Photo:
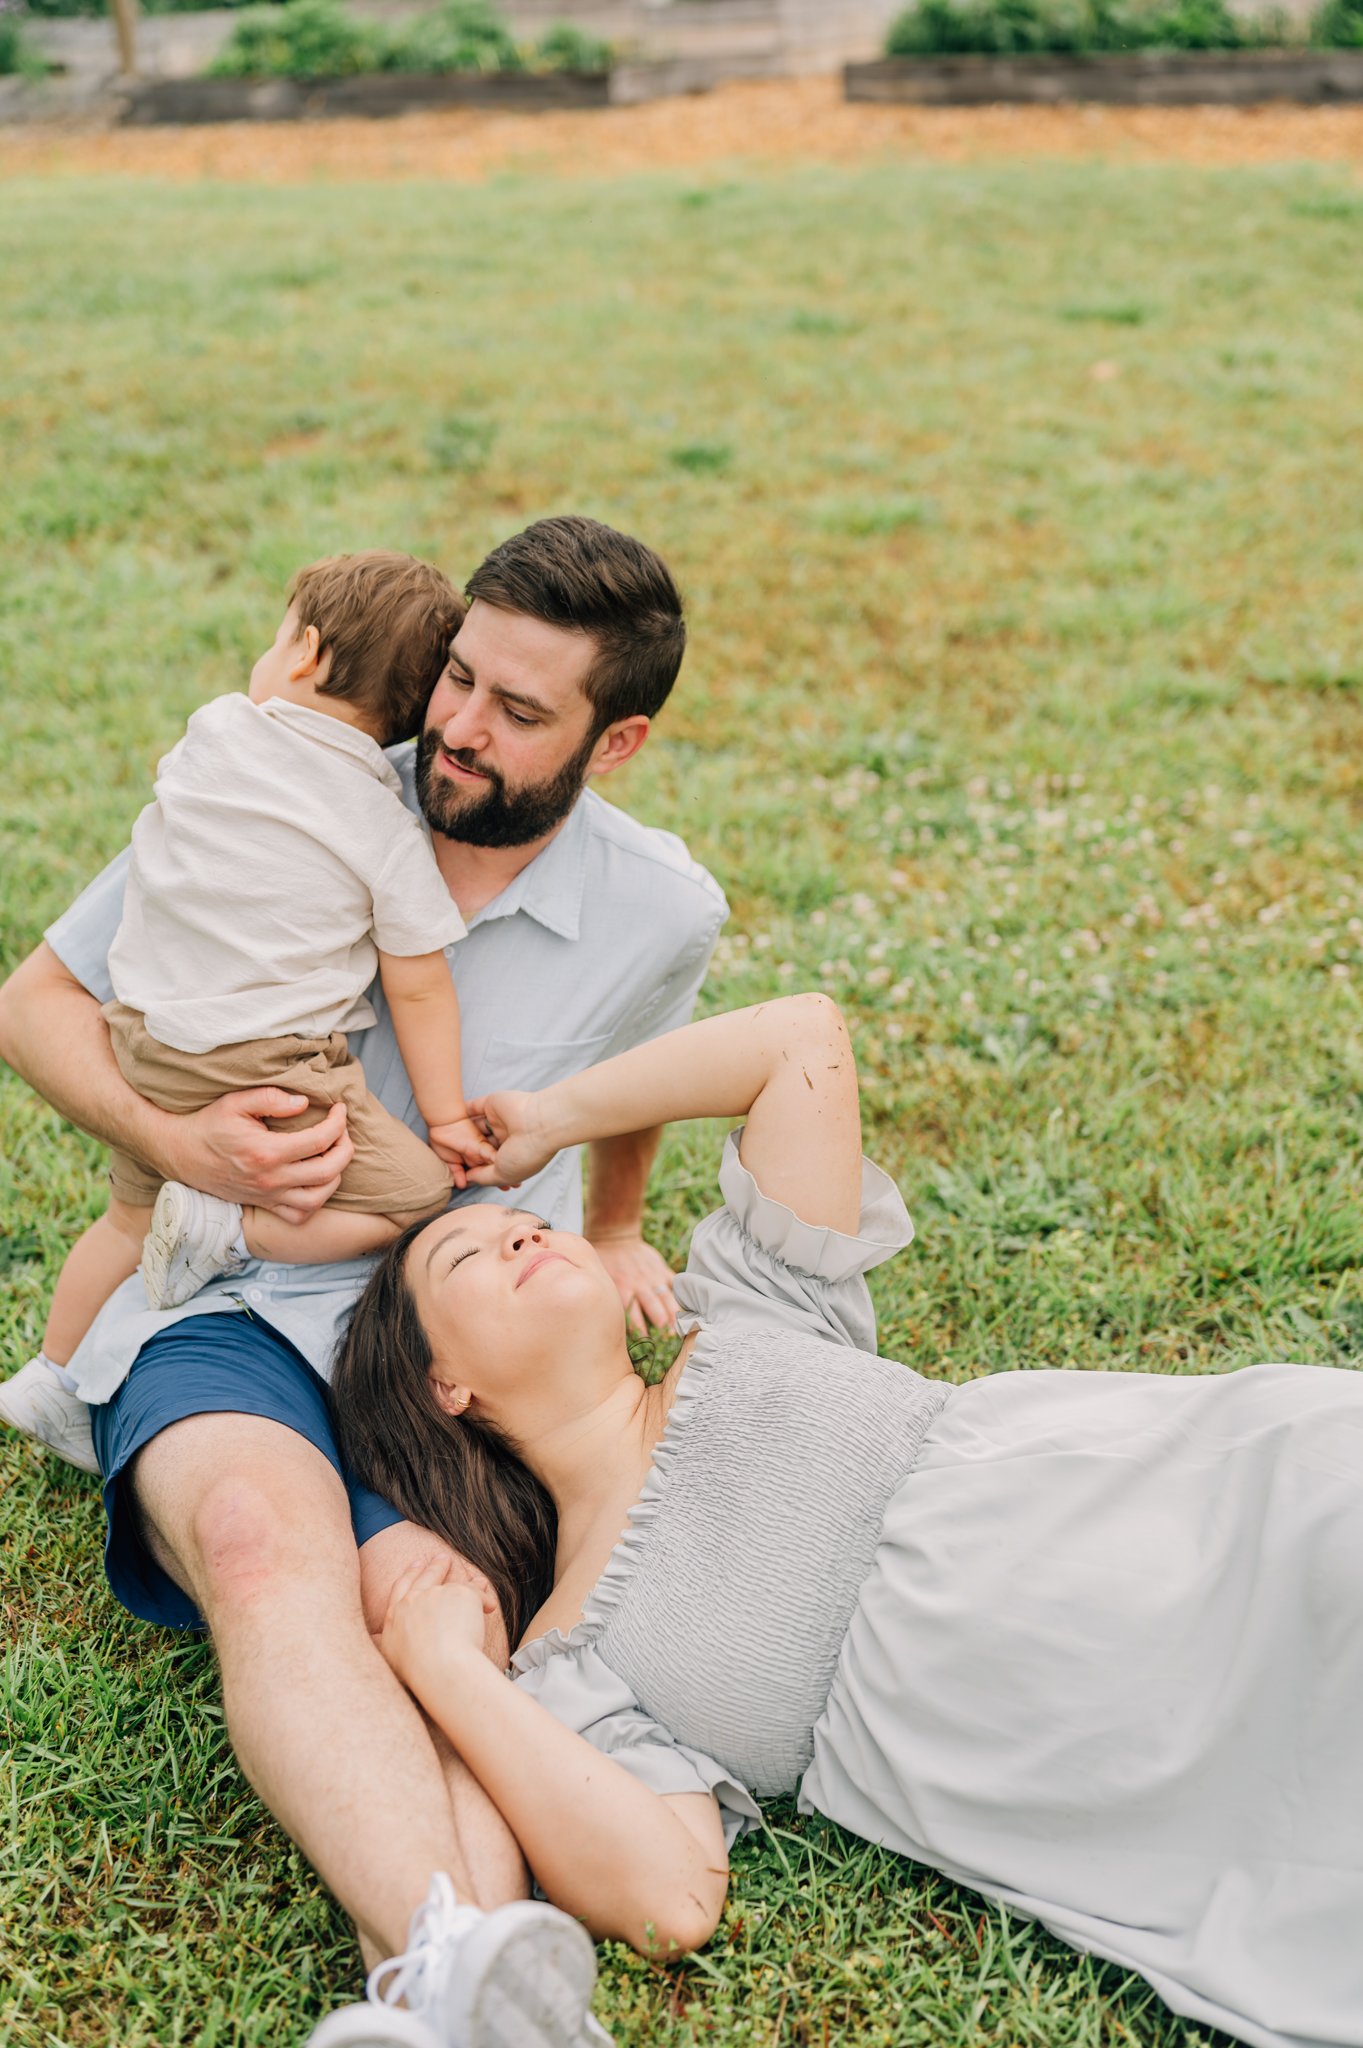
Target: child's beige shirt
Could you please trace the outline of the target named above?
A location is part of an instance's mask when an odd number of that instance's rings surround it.
[[[279,698],[258,705],[242,694],[218,697],[192,715],[183,738],[158,765],[154,800],[136,821],[122,922],[108,959],[117,1000],[144,1014],[149,1032],[162,1043],[193,1054],[246,1040],[363,1029],[376,1020],[365,993],[377,970],[377,951],[408,956],[441,950],[466,932],[437,868],[428,832],[403,802],[400,780],[375,740],[341,720]]]

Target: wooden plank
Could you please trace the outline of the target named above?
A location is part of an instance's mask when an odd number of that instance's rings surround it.
[[[129,125],[192,125],[229,121],[311,119],[361,115],[380,118],[423,109],[464,106],[526,111],[607,106],[610,92],[610,73],[498,74],[382,72],[334,79],[311,80],[210,78],[163,79],[135,86],[127,95],[120,119]]]
[[[1213,52],[1152,51],[1079,57],[1042,55],[1011,57],[959,56],[888,59],[844,67],[844,92],[847,100],[928,105],[964,105],[1007,102],[1048,104],[1087,101],[1115,104],[1235,105],[1287,100],[1310,105],[1363,100],[1363,50],[1288,49],[1267,51]]]

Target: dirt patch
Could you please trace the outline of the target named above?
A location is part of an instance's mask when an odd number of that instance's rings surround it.
[[[27,128],[0,134],[0,177],[46,173],[287,183],[329,178],[345,181],[430,178],[474,182],[506,170],[594,176],[729,161],[858,163],[912,158],[952,162],[1028,156],[1161,162],[1222,166],[1306,160],[1363,166],[1363,107],[1154,108],[1054,107],[919,108],[845,103],[836,78],[731,84],[706,95],[607,110],[528,115],[453,109],[384,121],[348,119],[312,123],[240,124],[190,129],[93,131]]]

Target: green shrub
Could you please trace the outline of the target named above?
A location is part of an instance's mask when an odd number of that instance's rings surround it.
[[[261,4],[245,7],[233,25],[229,41],[208,68],[208,75],[231,77],[337,77],[373,71],[382,65],[385,40],[380,30],[352,19],[334,0],[287,0],[281,5]]]
[[[1287,24],[1277,13],[1254,20],[1237,17],[1225,0],[919,0],[892,25],[886,46],[889,56],[964,54],[1000,55],[1101,53],[1148,49],[1225,50],[1283,44],[1291,39]],[[1325,12],[1335,11],[1363,23],[1363,0],[1326,0]]]
[[[49,68],[33,47],[25,31],[23,10],[5,0],[0,0],[0,75],[34,78],[46,75]]]
[[[545,71],[597,72],[609,69],[612,61],[612,49],[610,44],[569,22],[551,24],[534,49],[530,58],[534,69]]]
[[[1327,0],[1312,19],[1310,35],[1313,44],[1326,47],[1363,47],[1363,0]]]
[[[508,28],[484,0],[448,0],[445,5],[394,32],[383,54],[383,68],[423,72],[502,72],[523,69],[522,55]]]

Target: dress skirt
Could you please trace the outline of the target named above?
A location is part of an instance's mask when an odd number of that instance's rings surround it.
[[[801,1786],[801,1804],[1036,1918],[1066,1942],[1140,1973],[1176,2012],[1267,2048],[1363,2045],[1363,1372],[1276,1364],[1199,1378],[1050,1371],[1001,1373],[955,1389],[892,1499]]]

